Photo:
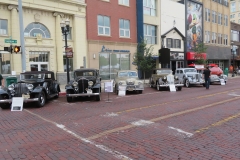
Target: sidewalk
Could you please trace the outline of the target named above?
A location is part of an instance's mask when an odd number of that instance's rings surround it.
[[[60,95],[65,96],[66,95],[66,91],[65,88],[66,84],[62,85],[60,85],[60,91],[61,89]],[[232,73],[229,73],[228,75],[228,79],[240,78],[239,74],[237,77],[236,74],[233,78],[232,75]],[[109,82],[109,80],[102,80],[101,83],[102,93],[104,90],[104,82]],[[145,80],[145,84],[148,84],[148,81],[150,80],[146,79]]]

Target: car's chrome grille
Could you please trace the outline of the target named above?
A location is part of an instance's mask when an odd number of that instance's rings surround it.
[[[127,85],[134,85],[134,82],[127,82]]]
[[[26,83],[19,83],[15,85],[15,96],[18,97],[22,97],[23,92],[24,93],[27,93],[28,91]]]
[[[79,93],[87,93],[86,89],[88,89],[88,80],[86,79],[81,79],[78,81]]]

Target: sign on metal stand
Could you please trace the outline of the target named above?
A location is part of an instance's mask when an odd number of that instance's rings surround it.
[[[126,94],[126,86],[119,86],[118,90],[119,88],[118,95],[121,96],[125,96]]]
[[[13,97],[12,100],[11,111],[22,111],[23,107],[23,97]]]
[[[104,82],[104,89],[106,93],[107,91],[108,95],[108,98],[106,102],[108,102],[108,103],[113,101],[110,101],[109,96],[110,91],[111,92],[113,92],[113,81],[109,81],[111,82]]]
[[[220,79],[220,81],[221,85],[225,85],[225,80],[224,79]]]
[[[170,88],[170,92],[176,92],[176,88],[174,84],[170,84],[169,86]]]

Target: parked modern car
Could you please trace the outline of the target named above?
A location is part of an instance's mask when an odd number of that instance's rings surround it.
[[[142,93],[144,89],[144,85],[143,81],[138,78],[138,75],[136,71],[130,70],[120,70],[122,71],[118,71],[116,76],[114,80],[115,88],[115,92],[117,95],[119,91],[119,87],[126,87],[126,91],[135,91],[141,94]]]
[[[87,97],[94,96],[96,99],[96,101],[100,101],[101,99],[101,79],[99,76],[99,70],[95,69],[90,69],[92,68],[86,69],[88,68],[84,68],[82,69],[78,69],[73,71],[73,76],[74,80],[71,80],[66,86],[65,85],[67,102],[72,102],[73,98],[76,97]]]
[[[2,109],[6,109],[10,108],[12,102],[12,98],[15,97],[23,97],[24,99],[24,103],[31,102],[35,102],[37,107],[43,107],[45,104],[47,99],[54,98],[52,97],[58,98],[59,96],[60,89],[59,84],[55,79],[54,74],[54,72],[48,71],[29,71],[20,74],[20,81],[16,83],[14,83],[5,88],[0,89],[0,106]]]
[[[203,78],[202,73],[198,73],[197,70],[198,69],[192,68],[178,68],[177,70],[176,68],[175,75],[179,77],[179,78],[186,87],[189,87],[193,85],[201,85],[205,86],[205,80]]]
[[[183,85],[179,79],[178,76],[174,76],[172,73],[172,70],[168,68],[163,68],[159,69],[154,69],[152,72],[152,74],[149,80],[149,84],[151,88],[156,87],[159,92],[162,88],[169,88],[171,84],[174,85],[175,85],[177,91],[181,91]]]

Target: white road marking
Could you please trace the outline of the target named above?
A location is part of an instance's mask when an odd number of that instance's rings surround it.
[[[240,95],[239,95],[234,92],[233,93],[229,93],[228,95],[233,96],[240,96]]]
[[[194,136],[192,135],[194,134],[187,132],[186,132],[180,129],[169,126],[168,127],[168,128],[178,131],[179,133],[183,133],[184,134],[188,137]]]
[[[135,121],[131,123],[132,125],[139,126],[143,126],[151,124],[155,123],[154,122],[143,120],[137,120],[139,121]]]
[[[88,143],[95,146],[96,147],[109,153],[115,157],[119,159],[129,160],[133,160],[132,159],[128,157],[117,151],[111,149],[103,145],[100,145],[93,142],[87,139],[82,137],[71,131],[67,129],[64,125],[56,123],[56,122],[49,120],[41,116],[30,111],[26,109],[23,110],[26,111],[31,114],[38,117],[39,118],[50,123],[54,124],[54,125],[68,133],[82,141],[86,143]]]
[[[108,112],[104,115],[101,116],[106,117],[111,117],[118,116],[118,114],[111,112],[113,113],[108,113]]]

